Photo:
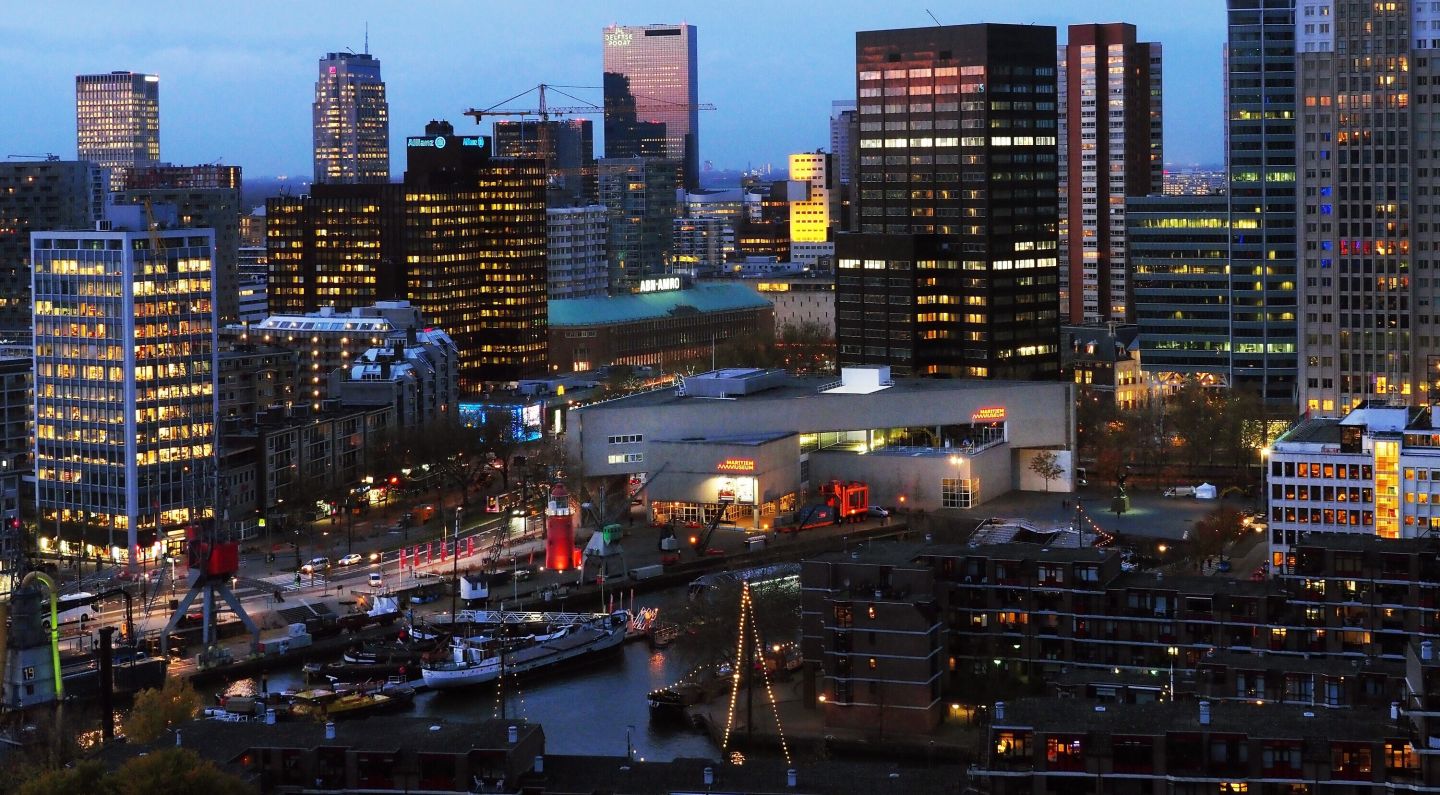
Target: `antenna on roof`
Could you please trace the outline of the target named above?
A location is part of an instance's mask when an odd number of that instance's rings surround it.
[[[365,23],[364,32],[364,54],[369,55],[368,38],[368,19]]]
[[[936,26],[943,26],[942,24],[928,8],[925,10],[928,16],[934,21]]]

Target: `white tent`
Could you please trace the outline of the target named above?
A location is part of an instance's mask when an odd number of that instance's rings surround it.
[[[1195,499],[1212,500],[1217,499],[1217,490],[1215,486],[1207,483],[1203,483],[1195,489]]]

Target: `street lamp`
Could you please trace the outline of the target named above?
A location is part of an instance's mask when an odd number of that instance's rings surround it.
[[[1176,700],[1175,689],[1175,673],[1176,659],[1179,653],[1178,647],[1174,646],[1168,646],[1167,651],[1170,658],[1170,681],[1169,685],[1170,701]]]

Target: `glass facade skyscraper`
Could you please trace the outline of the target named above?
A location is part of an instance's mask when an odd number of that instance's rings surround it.
[[[125,187],[125,169],[155,164],[160,158],[158,102],[159,76],[122,71],[116,71],[106,74],[77,75],[76,82],[77,159],[96,163],[109,169],[112,189]]]
[[[598,201],[597,173],[593,141],[593,124],[589,119],[496,121],[493,126],[495,154],[500,157],[515,158],[540,158],[547,164],[547,207],[570,207],[592,205]]]
[[[1229,203],[1225,196],[1154,196],[1126,199],[1127,244],[1133,300],[1143,367],[1159,376],[1163,383],[1176,383],[1191,375],[1211,384],[1222,380],[1230,365],[1230,323],[1228,250],[1230,246]]]
[[[385,183],[390,179],[389,155],[388,103],[379,60],[367,52],[359,53],[328,53],[320,62],[313,107],[314,181],[318,183]]]
[[[128,221],[112,220],[115,231],[36,231],[32,236],[35,388],[35,465],[40,536],[67,553],[123,559],[128,551],[148,559],[177,551],[187,526],[213,519],[216,483],[216,358],[212,232],[193,228],[146,233],[140,208],[128,207]]]
[[[979,24],[857,32],[858,161],[854,163],[859,234],[836,235],[836,304],[838,357],[841,365],[889,364],[896,375],[1036,379],[1059,377],[1057,178],[1056,30],[1046,26]]]
[[[605,158],[664,157],[680,165],[680,181],[688,191],[699,190],[698,103],[696,28],[691,24],[606,27],[603,32]],[[655,144],[663,140],[663,151]]]
[[[1227,379],[1232,387],[1256,390],[1274,413],[1293,413],[1296,397],[1297,340],[1296,147],[1295,0],[1229,0],[1226,91],[1230,229],[1229,259],[1230,351]]]
[[[648,158],[607,158],[598,162],[600,200],[607,210],[609,285],[611,292],[625,292],[636,286],[641,279],[669,273],[673,244],[673,222],[676,216],[675,162]]]

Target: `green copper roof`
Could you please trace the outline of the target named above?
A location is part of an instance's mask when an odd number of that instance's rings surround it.
[[[706,313],[770,307],[772,303],[746,284],[731,284],[703,284],[681,290],[604,297],[552,300],[548,302],[548,318],[550,327],[568,327],[619,324],[661,318],[691,310]]]

